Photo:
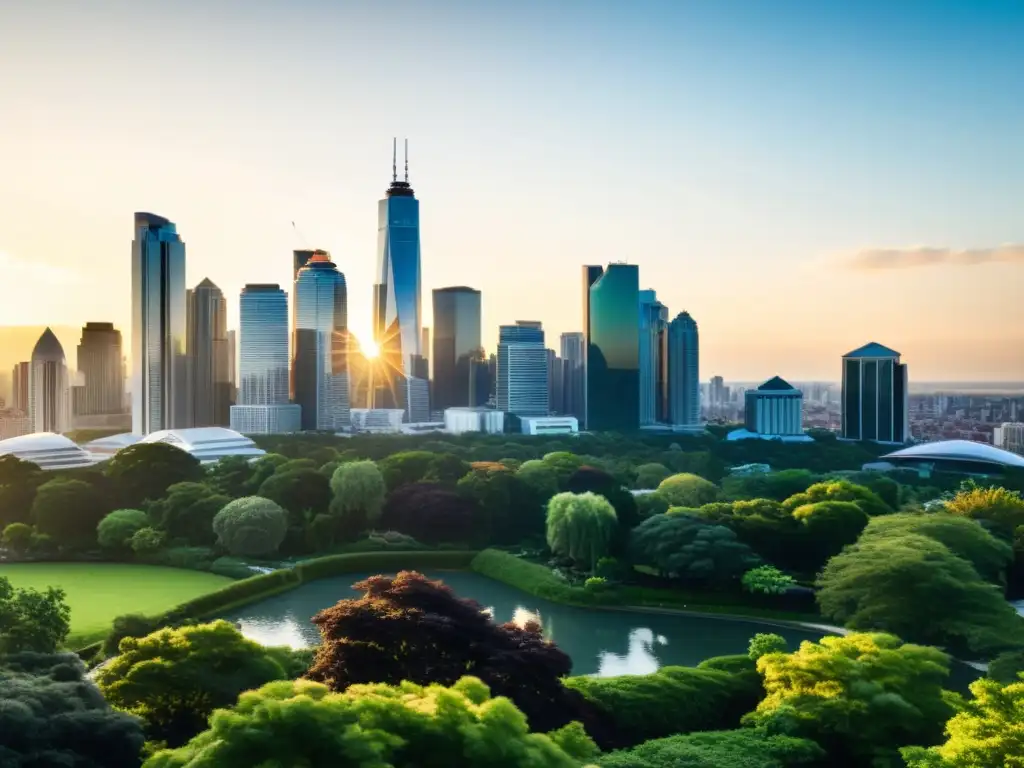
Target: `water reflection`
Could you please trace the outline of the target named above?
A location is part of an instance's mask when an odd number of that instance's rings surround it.
[[[645,627],[632,630],[629,634],[627,654],[623,655],[603,650],[599,655],[597,676],[616,676],[628,674],[648,674],[656,671],[661,665],[655,651],[655,645],[668,645],[668,639],[661,635],[655,635],[651,629]]]

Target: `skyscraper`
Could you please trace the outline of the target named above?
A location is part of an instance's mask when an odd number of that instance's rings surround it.
[[[77,370],[84,378],[84,386],[81,400],[78,404],[77,415],[92,415],[121,413],[123,408],[124,386],[123,354],[121,333],[111,323],[99,322],[88,322],[82,329],[80,342],[77,348]]]
[[[222,292],[208,277],[186,293],[187,333],[187,348],[189,367],[189,393],[192,427],[228,426],[231,396],[229,378],[229,349],[227,331],[227,304]]]
[[[160,430],[189,426],[187,367],[186,363],[185,246],[171,221],[150,213],[136,213],[132,258],[132,428],[134,433],[143,435]]]
[[[658,301],[654,290],[641,290],[639,294],[639,334],[639,389],[640,405],[639,418],[641,426],[667,422],[667,343],[668,309]]]
[[[471,393],[475,394],[475,368],[472,362],[482,357],[481,336],[481,292],[465,286],[438,288],[433,291],[433,350],[432,354],[434,403],[433,407],[437,410],[478,405]]]
[[[699,429],[701,424],[699,364],[699,338],[697,322],[686,312],[682,312],[673,319],[668,328],[668,358],[669,420],[673,426],[682,429]]]
[[[62,346],[49,327],[47,328],[36,343],[32,353],[29,377],[29,414],[33,432],[47,432],[62,433],[71,430],[71,390],[65,355]]]
[[[306,249],[301,249],[297,250],[293,250],[293,280],[297,278],[299,270],[318,252],[316,250]]]
[[[640,402],[640,367],[638,310],[639,304],[639,271],[636,265],[613,263],[605,270],[598,266],[584,266],[585,297],[584,316],[586,340],[586,429],[630,431],[639,428]]]
[[[292,352],[292,388],[295,404],[302,406],[301,423],[303,430],[338,430],[350,426],[350,411],[348,363],[347,291],[344,275],[340,273],[326,252],[317,251],[299,271],[295,282],[293,312],[294,340]]]
[[[373,302],[374,337],[387,370],[391,372],[392,381],[386,391],[394,402],[376,404],[385,407],[399,407],[405,409],[407,422],[418,420],[411,411],[410,395],[419,402],[426,387],[407,379],[424,378],[421,359],[425,352],[421,347],[421,282],[419,216],[419,203],[409,182],[408,171],[408,145],[406,141],[404,181],[397,180],[397,144],[393,156],[393,180],[384,197],[378,204],[378,257],[377,282],[374,287]]]
[[[585,336],[582,332],[569,332],[561,334],[560,338],[561,356],[565,367],[563,396],[564,402],[564,414],[576,417],[580,424],[585,424],[585,347],[586,343]]]
[[[235,404],[237,398],[238,376],[238,356],[237,331],[233,329],[227,331],[228,363],[228,379],[230,390],[230,398],[231,404]]]
[[[873,441],[885,443],[905,443],[909,437],[908,374],[906,365],[900,362],[900,353],[877,343],[872,342],[843,356],[842,385],[842,426],[841,435],[844,439]]]
[[[243,288],[240,298],[240,335],[241,341],[239,402],[230,409],[230,428],[245,434],[268,434],[298,432],[301,427],[301,406],[289,404],[289,323],[287,294],[276,284],[248,284]]]
[[[544,333],[541,323],[530,321],[518,321],[515,325],[500,326],[496,373],[497,380],[496,405],[499,410],[519,416],[545,416],[549,413],[548,390],[548,353],[544,343]]]
[[[9,406],[25,414],[29,413],[30,389],[29,385],[31,362],[20,362],[13,367],[12,374],[12,401]]]

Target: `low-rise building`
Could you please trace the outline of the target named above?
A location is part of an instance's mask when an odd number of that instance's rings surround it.
[[[499,434],[504,432],[505,422],[505,413],[494,409],[465,407],[454,407],[445,409],[444,414],[445,431],[452,434],[460,434],[470,432],[480,432],[488,434]]]
[[[521,432],[528,435],[575,434],[579,432],[578,421],[575,417],[567,416],[520,416]]]

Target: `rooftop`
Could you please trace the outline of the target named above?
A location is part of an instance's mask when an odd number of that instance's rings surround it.
[[[995,447],[989,444],[965,440],[948,440],[919,444],[898,450],[881,458],[885,460],[895,460],[958,461],[983,463],[1009,467],[1024,468],[1024,457]]]
[[[779,376],[775,376],[758,387],[758,391],[780,391],[795,390],[796,388],[791,385]]]
[[[844,355],[844,358],[898,358],[902,355],[898,352],[876,342],[871,342]]]

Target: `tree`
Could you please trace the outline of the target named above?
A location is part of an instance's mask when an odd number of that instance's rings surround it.
[[[164,532],[150,527],[144,527],[135,532],[129,541],[132,551],[139,555],[147,555],[152,554],[158,551],[164,546],[166,539]]]
[[[619,549],[623,549],[628,538],[628,531],[637,525],[640,521],[637,505],[634,495],[622,485],[620,481],[603,469],[594,466],[584,465],[571,475],[567,483],[567,490],[576,494],[592,492],[605,497],[615,510],[622,536]]]
[[[772,653],[784,653],[788,650],[788,645],[785,639],[780,635],[773,633],[757,633],[751,638],[748,649],[748,657],[755,662],[763,656]]]
[[[65,601],[65,593],[62,589],[50,587],[44,592],[29,588],[15,589],[7,578],[0,576],[0,655],[24,652],[45,653],[54,653],[67,637],[70,626],[70,610]]]
[[[270,554],[276,552],[284,538],[288,525],[288,516],[284,509],[271,500],[256,496],[241,498],[228,503],[213,519],[213,528],[219,543],[233,555],[254,556]]]
[[[804,540],[802,549],[807,556],[805,562],[814,569],[818,568],[834,555],[838,554],[846,546],[855,542],[868,523],[869,517],[856,503],[839,501],[820,501],[803,505],[793,510],[792,515],[800,525]]]
[[[277,472],[265,481],[260,487],[257,495],[275,502],[287,512],[290,525],[300,527],[318,514],[327,513],[331,502],[330,480],[313,468],[302,468],[283,472],[279,467]]]
[[[941,690],[949,672],[949,656],[934,648],[905,644],[890,634],[853,634],[843,637],[824,637],[819,643],[803,642],[795,653],[769,652],[756,660],[768,695],[745,720],[770,732],[814,740],[827,752],[831,766],[899,765],[897,749],[908,743],[934,744],[941,735],[943,724],[952,712]]]
[[[473,500],[481,515],[479,530],[480,540],[497,543],[517,543],[527,536],[540,534],[544,525],[544,509],[531,488],[518,479],[516,473],[499,463],[478,462],[473,465],[471,471],[458,482],[456,489],[459,494]]]
[[[458,481],[469,471],[469,465],[458,457],[448,453],[437,454],[425,451],[406,451],[393,454],[377,463],[388,490],[393,491],[404,485],[423,482],[435,483],[447,489],[453,489]]]
[[[276,466],[275,470],[275,474],[283,474],[296,471],[309,469],[314,470],[318,470],[321,464],[311,458],[298,458],[296,459],[290,459]]]
[[[651,492],[637,495],[636,500],[638,516],[641,521],[656,514],[663,514],[667,512],[670,507],[666,499],[656,492]]]
[[[989,663],[987,673],[989,678],[1003,684],[1015,683],[1019,678],[1020,674],[1024,672],[1024,649],[1018,649],[1000,654]]]
[[[450,453],[440,453],[434,455],[426,473],[422,478],[424,482],[434,483],[446,489],[453,490],[456,486],[459,480],[469,472],[471,466],[459,457]]]
[[[720,521],[735,531],[739,539],[766,560],[780,566],[799,570],[806,568],[808,559],[802,549],[804,534],[801,524],[780,503],[769,499],[760,498],[751,500],[732,502],[729,516]],[[821,560],[811,564],[812,571],[821,566]],[[706,516],[702,507],[701,514]]]
[[[523,463],[516,472],[516,477],[533,491],[540,504],[546,505],[550,498],[559,492],[558,473],[551,465],[541,460],[530,460]]]
[[[543,456],[542,462],[555,473],[558,490],[568,490],[568,479],[585,463],[581,457],[567,451],[554,451]]]
[[[805,469],[790,469],[776,472],[760,473],[745,475],[731,475],[722,480],[722,494],[725,499],[735,501],[749,499],[767,499],[780,502],[796,494],[805,492],[816,480],[816,475]]]
[[[127,637],[121,641],[119,654],[99,671],[96,680],[106,700],[119,709],[137,716],[144,722],[148,739],[165,742],[172,747],[180,746],[205,729],[209,717],[215,709],[234,705],[239,694],[268,682],[287,678],[287,671],[267,648],[244,638],[232,624],[221,620],[212,623],[160,630],[141,638]]]
[[[381,684],[356,685],[342,693],[332,693],[323,685],[304,680],[273,683],[243,695],[235,708],[215,713],[209,729],[181,749],[159,752],[146,762],[146,768],[250,768],[256,755],[261,765],[343,766],[354,768],[382,768],[386,766],[416,766],[420,768],[476,768],[483,765],[498,768],[575,768],[598,752],[577,727],[550,734],[530,733],[524,716],[508,699],[490,698],[487,687],[474,677],[463,677],[450,688],[403,683],[396,686]]]
[[[51,537],[61,547],[87,547],[96,543],[97,524],[110,511],[93,486],[80,480],[56,478],[39,487],[32,508],[32,516],[36,531]]]
[[[697,507],[715,501],[718,496],[719,488],[712,483],[696,475],[687,473],[680,473],[667,478],[660,483],[657,489],[658,493],[672,506],[689,507]]]
[[[771,565],[764,565],[752,569],[743,574],[741,581],[744,588],[751,593],[774,595],[784,594],[795,582],[793,578]]]
[[[759,729],[699,732],[652,740],[631,749],[612,753],[601,758],[597,763],[600,768],[814,768],[823,764],[824,753],[814,742],[782,735],[770,735]]]
[[[571,668],[571,660],[552,643],[545,640],[537,623],[496,625],[478,603],[459,598],[443,583],[426,579],[418,573],[402,572],[395,577],[375,576],[352,586],[364,594],[358,599],[343,600],[313,617],[322,638],[307,677],[327,684],[333,691],[343,691],[355,684],[377,681],[393,684],[407,681],[421,685],[433,682],[448,686],[467,673],[482,679],[495,695],[508,697],[525,714],[534,730],[547,732],[577,719],[592,727],[594,715],[580,695],[561,684]],[[600,741],[600,730],[587,729]]]
[[[666,479],[672,474],[670,470],[662,464],[658,463],[648,463],[640,465],[636,469],[636,479],[634,484],[634,488],[639,489],[655,489]]]
[[[243,495],[255,494],[263,483],[276,472],[277,467],[287,462],[287,457],[274,453],[267,453],[250,464],[251,472],[243,490]],[[225,494],[230,496],[234,494]]]
[[[1005,686],[991,680],[980,679],[969,685],[973,697],[964,704],[962,710],[950,719],[946,726],[947,740],[944,744],[927,749],[909,746],[901,751],[908,768],[1007,768],[1024,765],[1024,678]]]
[[[816,483],[803,492],[790,497],[783,502],[784,508],[791,511],[808,504],[826,501],[838,501],[855,503],[868,517],[893,513],[894,509],[890,507],[873,491],[845,480],[833,480]]]
[[[425,543],[433,544],[438,543],[470,542],[477,538],[478,509],[472,500],[428,482],[403,486],[390,493],[385,501],[380,524],[386,529],[399,531]]]
[[[120,498],[120,504],[127,508],[141,508],[145,501],[161,499],[172,484],[189,481],[198,482],[203,479],[203,470],[199,460],[187,452],[167,443],[138,443],[117,452],[105,465],[105,473],[114,483]]]
[[[127,509],[121,509],[109,513],[99,523],[97,529],[97,540],[102,547],[115,550],[123,550],[129,548],[132,537],[140,530],[149,526],[149,516],[141,510]]]
[[[867,537],[835,557],[827,564],[819,580],[818,602],[823,615],[853,629],[893,632],[911,641],[947,647],[954,653],[985,656],[1024,644],[1024,624],[997,588],[985,583],[969,563],[955,555],[941,543],[917,534],[907,534],[899,537]]]
[[[579,494],[565,492],[557,495],[549,501],[546,520],[546,540],[551,551],[558,556],[570,558],[579,565],[593,571],[598,560],[608,554],[618,525],[616,513],[611,504],[603,497],[591,492]]]
[[[945,509],[952,514],[978,520],[990,521],[1005,531],[1011,533],[1024,523],[1024,499],[1018,491],[1010,491],[1001,487],[984,487],[973,484],[965,484],[964,488],[945,504]]]
[[[32,527],[24,523],[16,522],[8,525],[3,529],[2,538],[2,543],[17,554],[23,554],[28,551],[31,545],[33,535],[33,531]]]
[[[340,521],[340,528],[345,534],[353,536],[374,525],[380,518],[386,492],[386,486],[382,475],[376,464],[371,461],[357,461],[338,465],[330,478],[330,486],[333,496],[330,506],[331,514]]]
[[[0,659],[0,722],[0,764],[14,768],[20,766],[94,768],[137,768],[140,764],[144,738],[140,723],[132,716],[112,709],[99,692],[85,677],[85,666],[75,654],[50,654],[22,653]]]
[[[38,486],[45,482],[45,476],[38,466],[32,463],[18,458],[11,454],[0,455],[0,528],[16,522],[27,523],[31,522],[31,510]]]
[[[945,545],[954,554],[971,563],[979,574],[987,581],[998,584],[1003,584],[1006,569],[1013,560],[1013,549],[1008,543],[992,535],[973,519],[946,513],[922,514],[910,514],[904,513],[875,518],[870,521],[863,535],[867,537],[898,537],[908,534],[918,534],[935,540]]]
[[[150,515],[172,540],[182,540],[193,546],[212,546],[215,540],[212,525],[214,517],[231,499],[226,495],[216,492],[212,486],[204,483],[183,482],[172,485],[167,489],[166,496],[150,505]]]
[[[249,483],[255,472],[249,456],[227,456],[208,466],[206,470],[205,482],[213,492],[231,499],[246,495]]]
[[[650,517],[632,531],[630,545],[630,555],[633,563],[654,568],[662,575],[674,577],[690,583],[724,585],[734,581],[752,567],[760,564],[760,559],[748,546],[737,540],[736,534],[727,527],[713,524],[694,516],[683,514],[666,514]]]

